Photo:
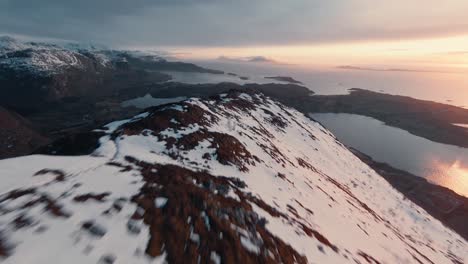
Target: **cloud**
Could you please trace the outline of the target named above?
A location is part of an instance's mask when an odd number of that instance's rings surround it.
[[[241,46],[299,44],[377,39],[417,38],[431,36],[443,36],[468,33],[468,24],[465,13],[468,8],[468,1],[446,0],[442,6],[439,0],[390,1],[360,0],[293,0],[289,1],[277,0],[134,0],[83,0],[79,1],[57,0],[0,0],[0,24],[3,32],[44,37],[108,43],[118,45],[199,46]],[[423,8],[436,6],[439,8]]]
[[[453,51],[449,52],[443,53],[441,54],[450,55],[468,55],[468,51]]]
[[[268,58],[264,56],[260,56],[240,57],[235,57],[221,56],[217,58],[221,61],[234,62],[239,62],[258,63],[278,63],[278,62],[270,58]]]
[[[362,67],[350,65],[344,65],[340,66],[337,66],[338,69],[349,70],[369,71],[373,71],[392,72],[418,72],[425,73],[423,72],[430,73],[448,73],[450,72],[443,71],[439,71],[423,70],[415,69],[395,68],[378,68],[366,67]]]
[[[250,62],[254,62],[269,63],[276,63],[276,61],[265,57],[263,56],[253,56],[255,57],[250,57],[246,59]]]

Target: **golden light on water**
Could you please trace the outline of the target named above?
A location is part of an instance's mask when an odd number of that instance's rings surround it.
[[[446,187],[451,189],[457,193],[468,197],[468,167],[462,165],[462,163],[458,160],[451,164],[443,163],[437,161],[433,164],[435,171],[427,178],[431,181],[435,183]]]

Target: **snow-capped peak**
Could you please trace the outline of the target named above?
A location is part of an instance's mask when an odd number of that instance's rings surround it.
[[[63,72],[68,69],[77,69],[86,70],[86,64],[93,63],[99,64],[103,67],[110,67],[116,55],[112,51],[101,45],[86,44],[71,42],[49,42],[22,40],[13,38],[8,36],[2,36],[0,39],[0,67],[17,71],[26,71],[42,75],[51,75]]]
[[[126,60],[126,57],[132,57],[142,60],[158,62],[164,59],[164,53],[153,51],[144,51],[114,50],[99,44],[73,42],[59,41],[51,42],[22,40],[6,36],[0,36],[0,67],[23,71],[27,71],[43,75],[51,75],[63,72],[64,70],[72,68],[85,70],[87,64],[94,63],[101,65],[103,67],[111,67],[114,62],[121,62]]]
[[[157,263],[207,262],[224,263],[260,262],[281,263],[462,263],[468,260],[467,242],[394,190],[381,176],[364,164],[323,127],[300,113],[260,94],[251,92],[232,91],[206,100],[193,98],[183,102],[152,108],[131,119],[114,122],[94,132],[99,136],[100,145],[91,155],[70,157],[38,155],[0,161],[0,249],[4,263]]]

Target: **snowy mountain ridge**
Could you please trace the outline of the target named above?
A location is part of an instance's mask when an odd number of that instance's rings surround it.
[[[380,176],[357,158],[325,128],[296,111],[255,92],[245,91],[232,91],[206,100],[194,98],[183,102],[151,108],[134,118],[115,122],[95,131],[99,138],[99,147],[90,155],[72,157],[37,155],[0,161],[0,173],[3,177],[0,183],[0,255],[5,263],[178,263],[182,262],[221,263],[460,263],[468,262],[468,243],[397,192]]]
[[[17,70],[21,70],[32,71],[38,74],[47,75],[52,75],[69,68],[84,69],[88,60],[98,64],[103,67],[112,67],[116,62],[125,61],[125,56],[131,56],[136,58],[145,59],[156,61],[163,59],[159,53],[152,52],[136,51],[116,50],[100,45],[98,45],[68,42],[60,43],[20,40],[7,36],[0,36],[0,66],[7,67]]]
[[[83,54],[79,52],[85,50],[79,49],[72,49],[56,44],[37,42],[32,42],[22,41],[6,36],[0,38],[0,65],[7,66],[16,69],[34,71],[43,74],[53,74],[67,67],[72,67],[79,68],[83,67],[81,61]],[[106,66],[108,62],[108,58],[103,54],[96,51],[96,59],[104,66]]]

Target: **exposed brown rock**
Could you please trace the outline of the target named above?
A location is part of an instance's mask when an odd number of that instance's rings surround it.
[[[302,227],[304,231],[308,235],[312,237],[314,237],[324,245],[325,245],[333,250],[333,251],[338,252],[338,250],[337,246],[333,245],[329,240],[320,233],[319,232],[308,227],[304,225],[302,225]]]
[[[110,195],[109,191],[105,193],[97,194],[92,193],[75,196],[73,200],[76,202],[86,202],[89,200],[93,200],[99,202],[104,202],[106,197]]]
[[[47,174],[54,174],[56,176],[55,180],[58,181],[64,181],[66,176],[64,172],[60,170],[48,169],[42,169],[34,174],[34,176],[39,176]]]
[[[262,108],[263,112],[270,116],[268,120],[270,123],[281,129],[284,129],[288,124],[285,120],[281,115],[276,115],[270,111],[266,109]]]
[[[0,199],[1,204],[2,203],[5,201],[10,200],[14,200],[23,196],[33,194],[37,191],[35,190],[37,189],[31,188],[27,189],[16,189],[11,191],[5,195],[4,196],[4,197]]]
[[[309,163],[303,159],[301,158],[297,158],[297,161],[300,166],[304,168],[306,168],[314,172],[317,172],[316,168]]]
[[[32,225],[33,223],[33,219],[29,217],[24,214],[21,214],[15,218],[12,223],[16,229],[19,229],[27,227]]]
[[[106,230],[101,226],[92,220],[90,220],[85,222],[81,224],[82,229],[87,230],[89,233],[90,234],[96,237],[102,237],[106,234]]]
[[[269,144],[257,143],[257,145],[263,149],[263,151],[280,164],[284,167],[286,166],[286,163],[288,163],[293,166],[295,166],[288,158],[288,157],[283,154],[273,143],[269,142]]]
[[[151,131],[156,134],[169,128],[177,129],[183,127],[187,127],[195,124],[206,125],[217,121],[217,118],[213,115],[207,112],[198,106],[186,103],[180,103],[177,105],[183,107],[183,111],[169,107],[170,105],[149,108],[148,111],[152,113],[150,116],[135,122],[132,122],[122,125],[122,132],[118,132],[113,136],[115,137],[122,133],[126,135],[132,135],[139,134],[144,130]]]
[[[222,165],[235,165],[240,170],[245,172],[249,170],[245,165],[255,165],[254,157],[250,153],[241,142],[240,142],[234,137],[230,135],[216,132],[212,132],[202,129],[190,134],[185,135],[173,144],[180,150],[192,150],[201,142],[208,139],[210,143],[210,148],[215,148],[215,157]],[[209,154],[204,157],[207,159],[211,159]],[[170,148],[173,146],[168,146],[166,147]]]
[[[30,195],[34,195],[34,199],[32,199],[24,203],[21,207],[23,209],[32,207],[38,204],[44,204],[44,210],[54,216],[59,217],[64,217],[66,218],[70,216],[70,213],[66,212],[63,208],[58,202],[58,200],[52,199],[46,194],[38,192],[36,189],[33,188],[29,189],[18,189],[8,192],[4,197],[0,199],[0,204],[8,200],[14,200],[24,196]],[[1,206],[0,209],[1,212]]]
[[[251,197],[245,195],[240,190],[245,185],[229,178],[215,177],[205,172],[196,172],[172,165],[153,165],[133,160],[140,168],[146,182],[139,194],[132,199],[145,211],[143,218],[145,223],[150,226],[150,238],[146,251],[150,256],[160,256],[164,251],[167,255],[167,260],[172,263],[186,263],[209,262],[211,252],[216,252],[224,263],[306,263],[306,258],[295,251],[288,245],[270,233],[265,228],[265,220],[254,213],[248,201],[261,204]],[[244,239],[249,240],[258,247],[258,252],[251,252],[241,244]],[[167,203],[162,207],[158,208],[154,202],[157,197],[163,197],[167,199]],[[239,201],[224,195],[231,187],[239,197]],[[155,188],[154,182],[163,188]]]
[[[11,248],[7,243],[1,231],[0,232],[0,261],[2,257],[3,258],[8,257],[9,253],[10,255]]]
[[[361,251],[360,252],[359,250],[358,255],[365,259],[367,263],[374,264],[379,264],[382,262],[380,262],[371,256],[366,253],[365,253]]]
[[[123,165],[117,162],[108,162],[107,165],[118,167],[123,169],[120,170],[120,172],[126,172],[131,170],[132,168],[131,166],[127,165]]]
[[[301,203],[297,200],[295,200],[296,203],[300,205],[303,209],[307,211],[309,214],[314,215],[313,211],[312,211],[308,208],[307,208]]]

